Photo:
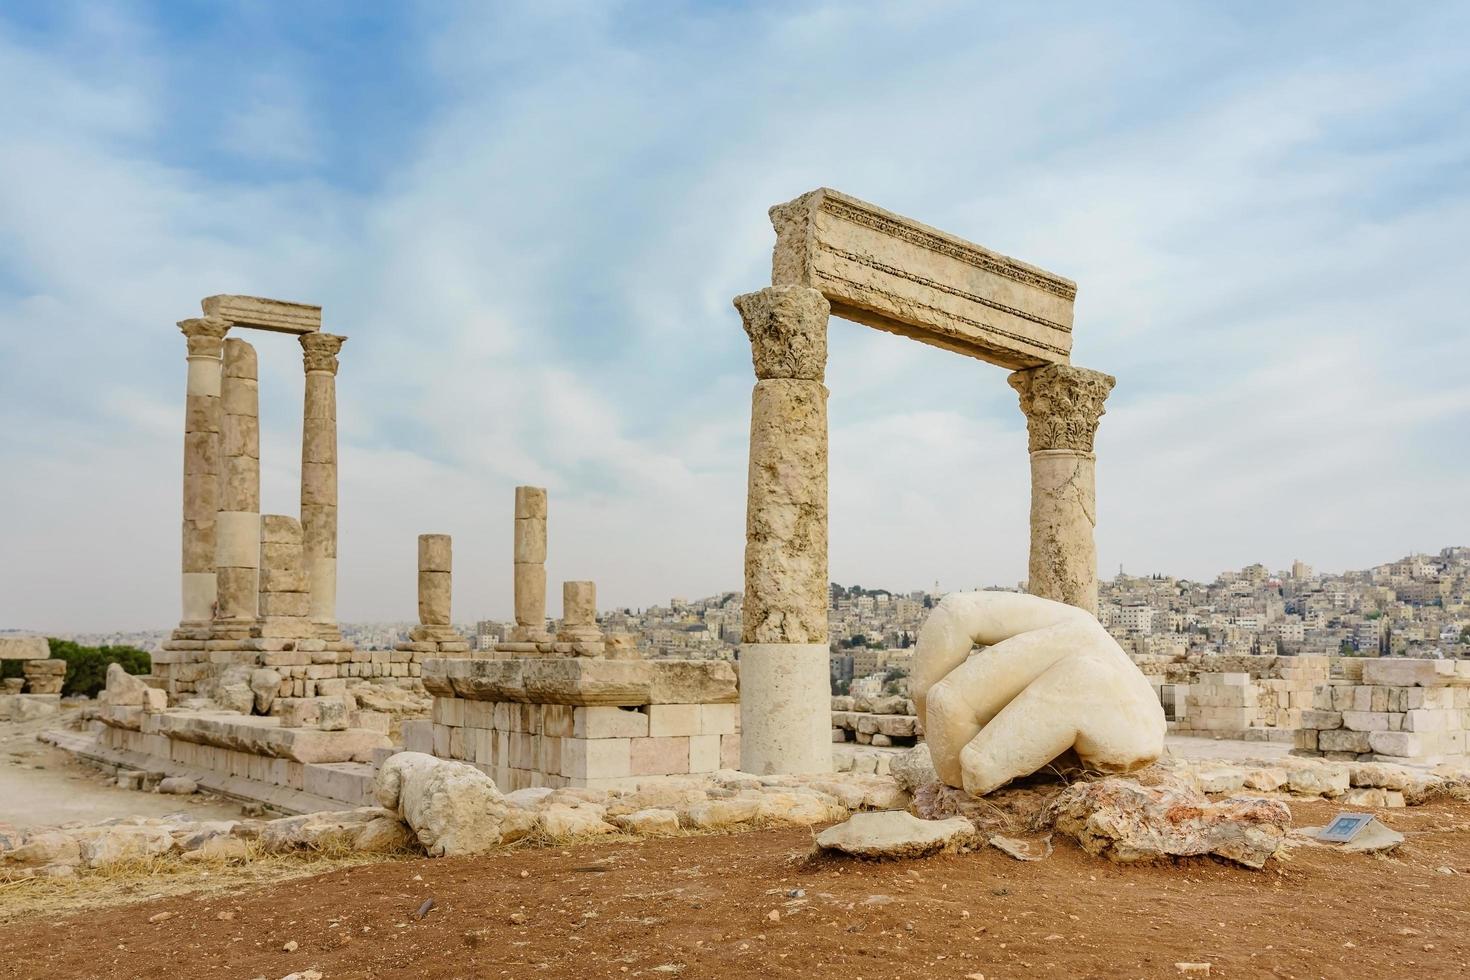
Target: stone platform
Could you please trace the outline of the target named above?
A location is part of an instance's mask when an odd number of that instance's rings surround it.
[[[531,658],[515,660],[426,660],[423,665],[424,687],[435,697],[431,719],[404,722],[405,748],[473,763],[507,791],[538,787],[628,788],[651,777],[708,774],[739,765],[738,692],[733,666],[723,661],[623,661],[594,658]]]
[[[1364,659],[1361,669],[1361,683],[1348,680],[1319,685],[1315,688],[1313,709],[1302,713],[1301,727],[1296,731],[1294,754],[1320,756],[1337,761],[1389,762],[1422,767],[1470,763],[1470,660]]]

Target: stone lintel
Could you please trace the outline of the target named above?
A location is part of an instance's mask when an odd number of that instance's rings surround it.
[[[321,306],[267,298],[237,295],[214,295],[201,300],[201,306],[206,316],[227,319],[235,326],[295,334],[315,333],[321,329]]]
[[[833,190],[821,188],[771,209],[770,216],[777,233],[772,272],[772,285],[802,285],[820,290],[829,301],[834,315],[1015,370],[1070,361],[1076,283]]]
[[[0,638],[0,660],[43,660],[50,659],[49,645],[47,639],[41,636],[9,636]]]
[[[546,704],[638,706],[656,704],[735,703],[739,698],[733,665],[725,661],[616,661],[581,657],[577,658],[525,658],[501,660],[427,659],[422,662],[422,681],[431,694],[475,700]]]

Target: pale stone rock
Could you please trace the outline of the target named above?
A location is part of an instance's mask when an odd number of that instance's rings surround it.
[[[869,858],[915,858],[973,843],[977,840],[974,826],[962,816],[934,821],[922,820],[904,811],[855,813],[845,822],[826,829],[817,836],[817,846],[825,850],[833,850],[854,856]]]
[[[143,706],[147,697],[148,685],[138,677],[129,673],[119,664],[114,662],[108,665],[105,688],[106,704],[122,706]]]
[[[167,828],[155,826],[135,826],[119,825],[99,828],[86,828],[76,832],[80,848],[81,862],[91,868],[98,868],[121,862],[145,859],[167,853],[175,847],[173,837]]]
[[[493,781],[481,771],[468,764],[438,759],[429,755],[404,752],[389,757],[379,769],[375,784],[375,798],[382,806],[396,810],[431,856],[481,853],[498,845],[501,837],[500,826],[508,809]]]
[[[49,643],[45,637],[37,636],[18,636],[14,637],[0,637],[0,660],[41,660],[50,658]]]
[[[198,784],[192,779],[180,776],[166,777],[159,782],[157,789],[159,793],[170,795],[192,795],[198,791]]]
[[[326,811],[269,821],[262,826],[258,839],[262,848],[269,852],[281,852],[299,849],[355,851],[369,849],[362,846],[365,842],[376,853],[399,849],[407,839],[407,830],[392,810],[375,807],[363,807],[345,811]],[[387,843],[395,840],[401,843],[398,847],[387,847]]]
[[[648,836],[673,834],[678,833],[680,826],[677,812],[671,809],[647,808],[611,817],[611,821],[617,828],[629,833]]]
[[[681,823],[686,825],[691,829],[722,829],[750,822],[756,819],[759,809],[759,799],[735,798],[733,799],[712,799],[702,803],[694,804],[681,814]]]
[[[1253,868],[1260,868],[1275,852],[1291,825],[1290,810],[1280,801],[1244,798],[1227,799],[1217,803],[1182,787],[1157,786],[1145,787],[1123,779],[1113,778],[1071,785],[1046,806],[1045,817],[1056,829],[1077,839],[1085,851],[1122,863],[1163,857],[1214,854]]]
[[[538,811],[539,828],[546,836],[556,841],[615,832],[616,828],[603,819],[604,809],[600,806],[584,803],[573,806],[565,803],[550,803]]]
[[[761,795],[755,819],[761,823],[807,826],[819,823],[825,823],[846,818],[849,810],[826,794],[768,792]]]
[[[77,840],[69,834],[59,831],[42,831],[28,836],[22,844],[4,852],[2,860],[7,864],[29,867],[39,867],[49,865],[75,865],[81,862],[81,851]]]
[[[1053,600],[1007,593],[951,593],[930,613],[921,630],[910,685],[936,770],[943,782],[982,795],[1016,778],[1034,773],[1068,750],[1074,750],[1087,767],[1106,772],[1128,771],[1150,763],[1162,756],[1166,722],[1158,697],[1139,669],[1089,613]],[[970,653],[976,643],[987,648],[972,657]]]
[[[249,686],[253,694],[253,703],[256,713],[268,714],[281,686],[283,678],[278,671],[266,667],[251,671]]]
[[[148,687],[144,694],[143,709],[148,713],[160,713],[168,708],[168,693],[161,688]]]
[[[216,836],[205,841],[198,847],[182,854],[182,859],[188,861],[227,861],[234,862],[247,860],[250,856],[249,843],[243,839],[225,836]]]
[[[1225,767],[1200,769],[1194,773],[1194,781],[1201,792],[1209,794],[1232,794],[1244,788],[1246,774],[1238,769]]]
[[[1244,787],[1250,789],[1269,792],[1279,790],[1288,783],[1288,773],[1285,769],[1268,767],[1249,770],[1244,778]]]

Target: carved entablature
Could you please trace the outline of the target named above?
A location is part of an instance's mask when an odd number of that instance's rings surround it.
[[[324,372],[336,375],[338,368],[337,356],[347,337],[322,333],[309,333],[300,335],[299,340],[303,349],[305,372]]]
[[[204,356],[221,357],[223,350],[223,340],[231,325],[231,321],[217,317],[200,317],[178,321],[178,327],[187,339],[188,355],[193,356]]]
[[[774,286],[736,297],[733,302],[742,317],[745,329],[750,338],[755,373],[759,380],[783,378],[824,381],[827,356],[827,326],[830,310],[829,303],[820,291],[802,286]]]
[[[1105,413],[1104,402],[1117,381],[1114,377],[1101,372],[1067,365],[1055,364],[1014,373],[1009,376],[1009,383],[1019,394],[1021,408],[1027,418],[1030,451],[1061,450],[1092,453],[1094,439],[1101,416]]]
[[[1012,369],[1069,362],[1076,286],[1069,280],[833,190],[824,187],[769,210],[777,238],[772,263],[772,285],[801,285],[821,290],[837,316]]]

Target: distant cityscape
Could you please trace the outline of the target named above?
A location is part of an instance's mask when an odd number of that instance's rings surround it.
[[[1433,555],[1416,554],[1363,570],[1321,575],[1301,561],[1276,572],[1259,563],[1223,572],[1209,583],[1162,575],[1130,576],[1121,572],[1099,584],[1099,619],[1125,650],[1136,656],[1180,656],[1194,653],[1379,656],[1427,658],[1470,657],[1470,547],[1448,547]],[[920,625],[942,593],[921,590],[906,592],[833,584],[830,591],[829,624],[833,688],[842,693],[874,695],[902,690]],[[734,659],[740,642],[742,595],[734,591],[697,599],[672,598],[666,605],[609,610],[598,618],[603,631],[632,633],[647,657],[678,659]],[[406,639],[413,622],[342,624],[342,634],[363,649],[389,649]],[[89,645],[129,645],[151,650],[169,635],[167,630],[62,634],[58,637]],[[489,649],[508,634],[511,623],[485,620],[458,626],[476,649]]]

